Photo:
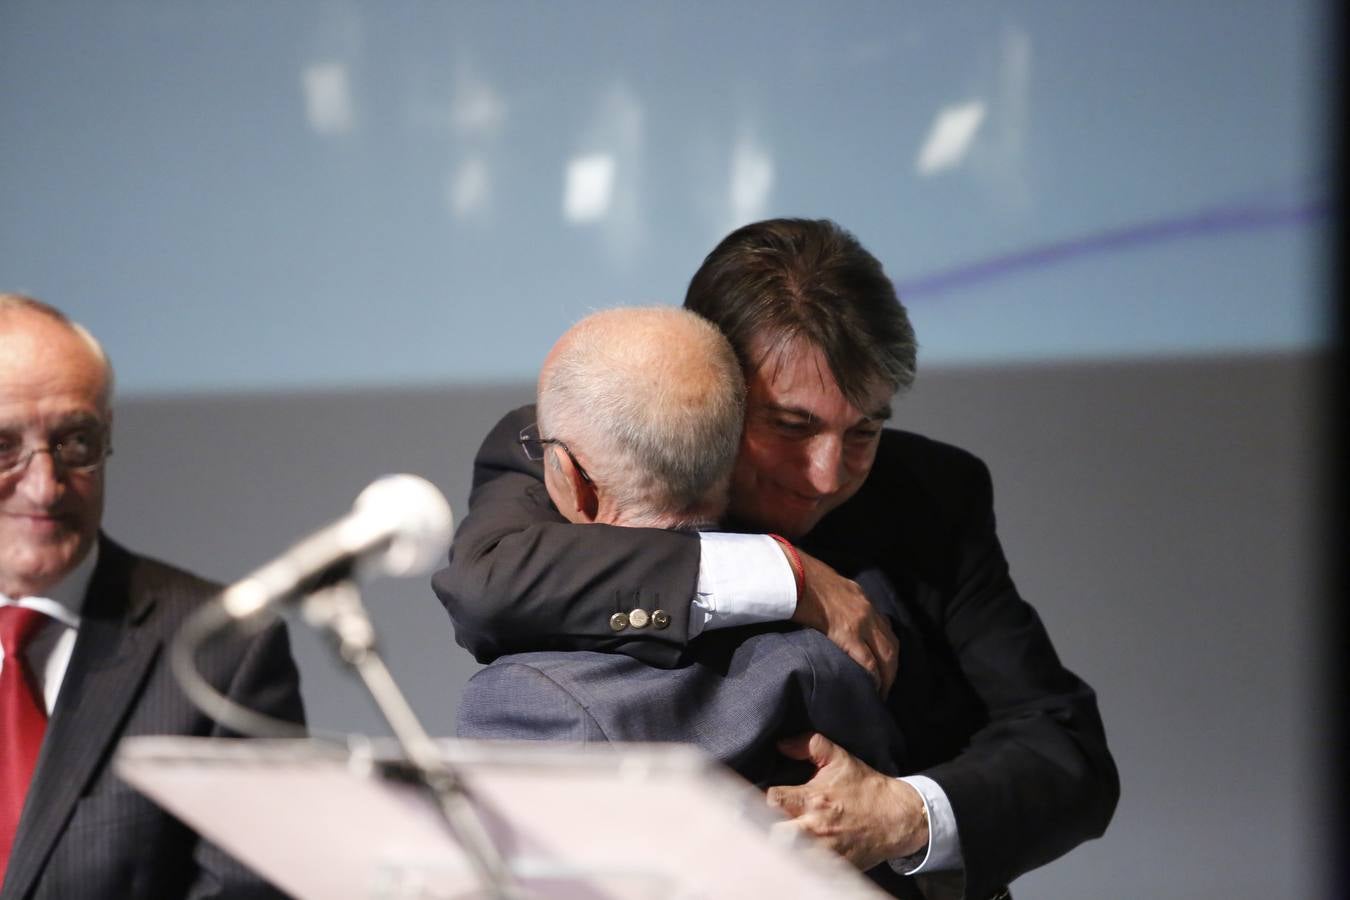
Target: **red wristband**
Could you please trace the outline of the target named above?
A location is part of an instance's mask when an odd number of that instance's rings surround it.
[[[786,539],[772,532],[769,536],[781,545],[788,557],[790,567],[793,573],[798,599],[804,594],[804,567],[800,556],[796,548]]]

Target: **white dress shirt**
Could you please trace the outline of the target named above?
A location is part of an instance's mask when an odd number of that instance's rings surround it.
[[[696,594],[691,607],[689,631],[691,638],[708,629],[790,619],[795,610],[797,593],[795,576],[779,543],[767,535],[712,532],[699,532],[701,555]],[[944,790],[932,778],[916,775],[902,777],[923,799],[929,822],[929,844],[923,852],[890,862],[903,875],[963,869],[963,862],[954,814]]]
[[[14,599],[0,592],[0,606],[14,605],[37,610],[48,618],[30,639],[24,654],[30,670],[39,681],[48,717],[52,714],[72,655],[81,621],[81,610],[98,559],[98,547],[96,543],[82,561],[44,596],[25,596]],[[5,665],[4,652],[0,648],[0,669]]]

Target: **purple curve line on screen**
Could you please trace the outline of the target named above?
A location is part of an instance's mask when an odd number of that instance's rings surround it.
[[[972,262],[897,283],[897,289],[905,302],[931,297],[1022,271],[1048,267],[1086,256],[1120,251],[1146,245],[1273,228],[1305,225],[1326,218],[1329,212],[1327,203],[1321,200],[1299,205],[1226,206],[1188,215],[1130,225]]]

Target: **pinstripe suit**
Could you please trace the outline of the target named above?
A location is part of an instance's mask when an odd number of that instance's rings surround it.
[[[166,645],[186,615],[219,587],[161,563],[134,555],[102,536],[98,563],[90,585],[73,654],[49,722],[0,896],[0,900],[34,900],[217,897],[272,897],[277,892],[117,778],[109,765],[120,737],[145,734],[220,735],[220,728],[196,709],[182,693],[170,672]],[[221,691],[252,708],[295,721],[303,720],[298,680],[283,624],[278,622],[254,637],[229,636],[212,643],[198,656],[200,671]]]

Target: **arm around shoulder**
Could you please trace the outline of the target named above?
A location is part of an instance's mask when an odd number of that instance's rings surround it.
[[[454,622],[457,641],[483,663],[509,652],[548,649],[589,649],[624,653],[657,666],[675,666],[689,639],[690,606],[697,585],[700,546],[697,535],[657,530],[568,523],[552,505],[542,481],[542,468],[524,456],[515,437],[535,418],[532,406],[508,414],[489,434],[476,456],[469,512],[457,530],[447,566],[434,575],[432,585]],[[646,611],[641,628],[633,625],[629,615],[635,608]]]

